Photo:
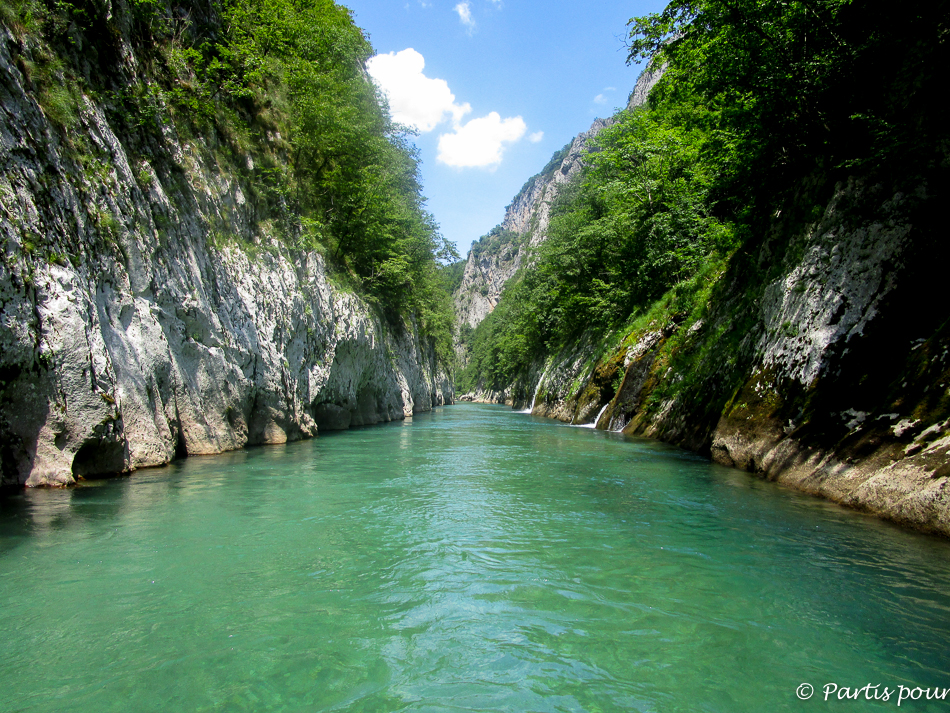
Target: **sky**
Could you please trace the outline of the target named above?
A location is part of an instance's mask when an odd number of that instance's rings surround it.
[[[625,64],[626,23],[632,17],[662,10],[666,3],[655,0],[337,0],[352,10],[355,23],[365,31],[377,54],[367,65],[370,73],[387,94],[393,118],[418,130],[414,140],[420,152],[422,181],[429,211],[434,215],[444,236],[455,243],[463,257],[472,243],[502,221],[506,206],[529,178],[540,171],[556,151],[588,128],[596,117],[607,117],[624,106],[643,66]]]

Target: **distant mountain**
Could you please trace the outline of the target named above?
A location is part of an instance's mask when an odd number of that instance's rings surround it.
[[[474,328],[493,310],[506,283],[521,267],[528,249],[542,242],[546,238],[551,208],[559,192],[581,169],[584,155],[594,138],[606,127],[614,123],[615,117],[605,119],[597,118],[588,130],[575,137],[571,142],[555,153],[541,172],[529,179],[507,207],[505,217],[500,225],[473,245],[468,257],[461,284],[453,296],[459,324]],[[652,88],[663,74],[664,67],[655,70],[647,69],[642,73],[629,97],[627,109],[632,109],[645,103]]]

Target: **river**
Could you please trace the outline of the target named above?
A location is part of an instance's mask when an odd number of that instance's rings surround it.
[[[311,441],[178,461],[171,466],[64,490],[28,490],[0,500],[0,710],[5,711],[564,711],[719,711],[896,710],[900,689],[950,687],[950,543],[831,505],[659,443],[565,425],[493,406],[462,404],[391,424],[324,435]],[[864,690],[858,699],[823,703],[825,684]],[[922,691],[899,710],[946,711],[950,701],[927,701]],[[812,700],[798,699],[803,682],[815,687]]]

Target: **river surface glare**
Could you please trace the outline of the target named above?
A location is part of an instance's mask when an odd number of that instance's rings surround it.
[[[897,687],[950,687],[950,545],[776,486],[663,444],[555,423],[494,406],[462,404],[397,423],[324,435],[312,441],[179,461],[171,466],[71,489],[22,491],[0,501],[0,711],[138,712],[143,711],[742,711],[879,710],[948,711],[947,701],[897,701]],[[889,701],[823,699],[826,682],[853,689],[870,684],[895,690]],[[815,686],[814,698],[801,702],[795,692],[803,682]]]

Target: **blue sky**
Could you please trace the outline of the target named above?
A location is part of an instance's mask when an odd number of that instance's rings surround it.
[[[337,0],[352,10],[356,24],[365,30],[379,56],[370,61],[370,71],[390,93],[394,116],[420,129],[414,141],[420,150],[425,195],[444,236],[456,243],[463,257],[472,243],[502,220],[506,206],[528,178],[541,170],[553,153],[589,126],[595,117],[607,117],[624,104],[642,67],[626,65],[623,41],[629,18],[661,10],[665,3],[654,0],[613,1],[465,0]]]

